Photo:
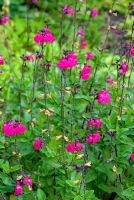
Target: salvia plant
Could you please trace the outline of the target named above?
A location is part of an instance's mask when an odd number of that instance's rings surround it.
[[[101,200],[134,200],[134,143],[133,139],[134,133],[134,46],[133,40],[134,24],[134,4],[126,0],[103,0],[99,1],[83,0],[59,0],[55,1],[41,0],[32,0],[22,1],[12,0],[0,2],[0,102],[0,124],[1,128],[0,135],[0,200]]]

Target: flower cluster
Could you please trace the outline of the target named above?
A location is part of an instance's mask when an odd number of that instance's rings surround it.
[[[37,138],[35,138],[34,141],[34,149],[36,150],[40,150],[42,146],[43,147],[45,145],[45,144],[46,143],[41,140]]]
[[[69,152],[78,152],[82,150],[83,148],[82,144],[78,142],[80,141],[78,140],[76,140],[76,144],[75,145],[71,142],[69,142],[69,143],[66,147],[66,151]]]
[[[130,156],[131,160],[134,161],[134,154],[133,152]]]
[[[0,24],[2,25],[8,23],[9,19],[7,16],[2,16],[0,19]]]
[[[61,60],[57,63],[59,64],[57,64],[60,69],[63,69],[72,68],[76,66],[78,62],[76,54],[74,52],[66,51],[65,50],[64,56],[62,56]]]
[[[87,52],[86,55],[86,61],[87,61],[94,58],[94,54],[91,52]]]
[[[111,90],[109,89],[105,90],[101,90],[98,94],[98,103],[101,104],[110,104],[111,100],[109,92]]]
[[[53,43],[55,40],[55,38],[52,34],[50,29],[48,29],[48,27],[44,27],[44,28],[42,32],[38,32],[36,36],[35,35],[34,40],[36,43],[40,43],[41,44],[46,42],[47,43]]]
[[[95,119],[91,117],[88,122],[88,127],[92,127],[96,126],[98,128],[102,127],[103,123],[101,122],[99,117],[96,117]]]
[[[27,175],[23,180],[22,182],[17,181],[16,184],[16,186],[14,194],[15,196],[19,196],[19,195],[23,194],[23,185],[28,185],[29,190],[32,190],[33,182],[31,178],[30,179],[31,175]]]
[[[90,134],[86,140],[86,143],[89,144],[95,143],[99,142],[100,138],[100,131],[97,131],[92,134]]]
[[[26,127],[23,125],[22,125],[20,121],[12,122],[14,121],[10,121],[8,122],[4,122],[3,127],[2,125],[2,129],[4,133],[7,137],[10,136],[15,136],[17,134],[24,134],[26,131]]]
[[[123,75],[127,74],[126,73],[129,69],[127,64],[125,63],[127,62],[123,62],[120,67],[119,72],[119,76]]]
[[[86,63],[84,66],[84,67],[81,72],[81,79],[84,80],[88,80],[90,76],[90,74],[92,67],[87,65]]]
[[[131,56],[134,56],[134,48],[131,48],[130,53]]]
[[[97,17],[98,15],[98,11],[95,7],[93,10],[92,8],[91,15],[93,17]]]
[[[69,14],[73,16],[74,14],[74,9],[73,11],[72,6],[68,7],[68,5],[65,5],[63,9],[63,13],[65,14]]]

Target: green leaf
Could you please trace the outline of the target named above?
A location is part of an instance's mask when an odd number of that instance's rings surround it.
[[[38,187],[37,194],[37,199],[40,200],[46,200],[46,196],[43,190],[39,188]]]

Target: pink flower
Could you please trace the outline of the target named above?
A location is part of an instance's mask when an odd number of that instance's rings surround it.
[[[86,140],[86,142],[87,144],[96,143],[100,141],[100,133],[101,132],[98,131],[94,132],[94,133],[89,135],[89,136]]]
[[[2,129],[4,133],[7,137],[11,136],[15,136],[17,134],[24,134],[26,131],[26,127],[25,126],[20,123],[22,122],[16,122],[10,121],[8,122],[4,122],[3,127],[2,125]]]
[[[36,54],[36,59],[39,59],[44,58],[44,54],[41,53],[41,55],[38,51]]]
[[[84,31],[81,27],[78,31],[77,35],[82,37],[86,36],[85,35]]]
[[[92,67],[87,65],[86,63],[84,66],[84,67],[81,72],[81,79],[84,80],[88,80],[90,78],[90,74]]]
[[[52,34],[50,30],[50,29],[47,28],[49,27],[44,27],[43,31],[42,32],[38,32],[36,36],[34,37],[34,41],[37,43],[46,43],[44,42],[49,43],[53,43],[55,40],[55,38]]]
[[[4,57],[3,59],[0,55],[0,65],[3,65],[5,62]]]
[[[0,18],[0,24],[6,24],[9,20],[10,19],[6,16],[2,16],[4,17]]]
[[[73,52],[65,52],[65,53],[64,57],[63,55],[60,61],[58,62],[57,66],[61,69],[63,69],[72,68],[76,66],[78,62],[76,54]]]
[[[100,138],[100,133],[101,132],[97,131],[93,133],[93,143],[95,143],[99,142]]]
[[[94,54],[91,52],[87,52],[86,55],[86,61],[87,61],[94,58]]]
[[[84,49],[87,45],[87,42],[84,40],[81,41],[81,45]]]
[[[131,160],[134,161],[134,154],[133,152],[130,156]]]
[[[75,147],[75,151],[78,152],[82,150],[83,148],[82,144],[78,142],[80,141],[78,140],[77,139]]]
[[[30,190],[32,189],[33,183],[32,179],[30,179],[31,175],[27,175],[23,181],[23,184],[26,185],[27,184],[28,185]]]
[[[134,56],[134,48],[131,48],[130,53],[131,56]]]
[[[96,8],[94,8],[93,10],[92,8],[91,15],[93,17],[94,17],[98,16],[98,12]]]
[[[76,148],[75,150],[75,146],[72,142],[68,142],[70,143],[66,146],[66,151],[69,152],[75,152]]]
[[[109,84],[113,84],[114,79],[110,76],[111,77],[108,77],[107,81]]]
[[[41,140],[40,140],[37,138],[35,138],[34,145],[34,149],[36,150],[40,150],[41,148],[42,147],[46,144]]]
[[[127,62],[123,62],[120,67],[119,71],[119,75],[125,75],[126,73],[129,69],[127,64],[125,63]]]
[[[14,194],[16,196],[23,194],[23,189],[20,183],[20,182],[17,181],[16,184],[16,186]]]
[[[102,127],[103,123],[100,121],[99,117],[96,117],[94,120],[96,127],[99,127],[97,128]]]
[[[95,126],[95,122],[93,118],[92,117],[89,119],[88,126],[89,127],[94,127]]]
[[[109,93],[110,90],[109,89],[107,90],[101,90],[98,94],[98,103],[101,104],[110,104],[111,100]]]
[[[63,9],[63,13],[65,14],[69,14],[73,16],[74,14],[74,9],[73,11],[72,6],[68,7],[66,4]]]

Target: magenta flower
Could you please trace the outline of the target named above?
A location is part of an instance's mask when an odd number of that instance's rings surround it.
[[[2,129],[4,133],[7,137],[11,136],[15,136],[17,134],[24,134],[26,131],[26,127],[25,126],[20,123],[22,122],[15,122],[11,121],[9,122],[4,122],[3,127],[2,125]]]
[[[64,57],[63,55],[60,61],[58,62],[57,66],[61,69],[63,69],[72,68],[76,66],[78,62],[76,54],[73,52],[65,52],[65,53]]]
[[[114,80],[111,76],[109,77],[108,77],[107,81],[109,84],[113,84]]]
[[[36,55],[36,59],[39,59],[44,58],[44,54],[37,52]]]
[[[43,31],[42,32],[38,32],[36,36],[34,37],[34,41],[37,43],[46,43],[44,42],[49,43],[53,43],[55,40],[55,38],[52,34],[50,30],[50,29],[47,28],[49,27],[44,27]]]
[[[81,28],[80,28],[77,33],[78,36],[84,37],[85,35],[84,30]]]
[[[94,127],[95,126],[95,122],[93,118],[91,117],[88,122],[88,127]]]
[[[87,144],[96,143],[100,141],[100,133],[101,132],[98,131],[94,132],[94,133],[89,135],[89,136],[86,140],[86,142]]]
[[[98,94],[98,103],[101,104],[110,104],[111,100],[109,93],[110,89],[106,89],[108,90],[101,90]]]
[[[28,185],[30,190],[32,189],[33,183],[32,179],[31,178],[30,179],[31,175],[27,175],[23,181],[24,186],[25,185]]]
[[[0,55],[0,61],[0,65],[3,65],[5,62],[4,58],[1,57],[3,55]]]
[[[65,14],[69,14],[73,16],[74,14],[74,9],[73,11],[72,6],[68,7],[66,4],[63,9],[63,13]]]
[[[134,48],[131,48],[130,53],[131,56],[134,56]]]
[[[42,147],[46,144],[41,140],[37,138],[35,138],[34,141],[34,149],[36,150],[40,150],[41,148]]]
[[[75,150],[75,145],[70,141],[68,145],[66,147],[66,151],[69,152],[75,152],[76,148]]]
[[[98,15],[98,11],[95,7],[93,10],[92,8],[91,15],[93,17],[99,16]]]
[[[134,161],[134,154],[133,152],[130,156],[131,160]]]
[[[86,63],[84,66],[84,67],[81,72],[81,79],[84,80],[88,80],[90,78],[90,74],[92,67],[87,65]]]
[[[102,128],[103,123],[101,122],[99,117],[96,117],[94,120],[96,127],[100,128],[101,126]]]
[[[23,194],[23,189],[20,183],[20,182],[17,181],[16,184],[16,186],[14,194],[15,196],[19,196],[19,195]]]
[[[2,16],[4,17],[0,18],[0,24],[6,24],[9,20],[10,19],[6,16]]]
[[[84,40],[82,40],[81,43],[82,48],[85,48],[87,46],[87,42]]]
[[[91,52],[87,52],[86,55],[86,61],[87,61],[94,58],[94,54]]]
[[[127,64],[125,63],[127,62],[123,62],[120,67],[119,71],[119,75],[125,75],[126,73],[129,69]]]
[[[78,152],[82,150],[83,148],[83,146],[80,142],[79,144],[79,140],[76,140],[75,151]]]

